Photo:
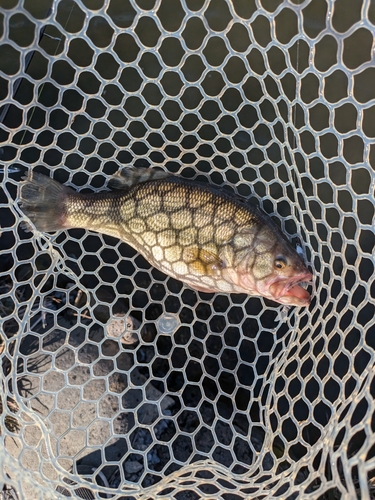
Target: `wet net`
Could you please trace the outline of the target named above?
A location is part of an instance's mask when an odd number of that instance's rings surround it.
[[[226,500],[274,498],[374,499],[375,440],[374,435],[374,207],[375,129],[374,2],[365,0],[40,0],[0,0],[0,160],[1,164],[0,311],[1,338],[0,499],[105,498],[128,500],[222,498]],[[157,271],[129,246],[111,237],[78,229],[48,235],[23,231],[24,216],[18,207],[20,179],[33,168],[83,193],[104,190],[111,175],[130,163],[136,167],[156,166],[187,178],[213,183],[258,202],[305,255],[314,273],[314,295],[310,307],[285,309],[263,299],[241,295],[201,294]]]

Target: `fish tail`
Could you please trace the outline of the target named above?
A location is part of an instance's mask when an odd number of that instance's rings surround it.
[[[37,230],[45,232],[57,231],[69,227],[66,225],[67,217],[66,202],[69,194],[74,193],[71,189],[42,174],[35,172],[31,172],[28,176],[23,178],[25,180],[21,183],[20,196],[21,208],[24,213],[31,221],[35,226]],[[24,228],[28,229],[27,223]]]

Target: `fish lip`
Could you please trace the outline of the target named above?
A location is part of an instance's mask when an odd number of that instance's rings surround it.
[[[287,294],[289,290],[296,286],[300,286],[301,283],[311,283],[313,277],[311,272],[307,271],[291,277],[287,278],[281,277],[277,277],[269,283],[269,289],[274,299],[278,301]],[[285,286],[280,286],[283,282]],[[306,304],[307,303],[311,302],[309,301],[306,300]]]

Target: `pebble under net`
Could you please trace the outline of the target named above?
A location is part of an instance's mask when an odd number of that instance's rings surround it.
[[[0,112],[1,168],[0,307],[2,378],[1,406],[0,498],[108,498],[125,500],[222,498],[226,500],[278,498],[287,499],[375,499],[374,378],[374,257],[375,79],[374,52],[375,8],[373,1],[285,0],[4,0],[0,2]],[[79,229],[48,235],[23,231],[24,217],[18,206],[20,177],[34,168],[75,189],[90,192],[104,190],[111,175],[128,164],[159,167],[185,177],[219,185],[259,203],[306,256],[315,276],[311,307],[285,309],[265,300],[243,295],[201,294],[154,269],[130,247],[116,239]]]

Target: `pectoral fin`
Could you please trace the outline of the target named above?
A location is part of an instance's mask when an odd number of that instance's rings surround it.
[[[213,252],[209,250],[196,247],[191,247],[184,250],[183,255],[183,259],[184,261],[194,273],[197,273],[201,275],[212,276],[216,275],[219,270],[224,268],[225,264],[223,260]]]

